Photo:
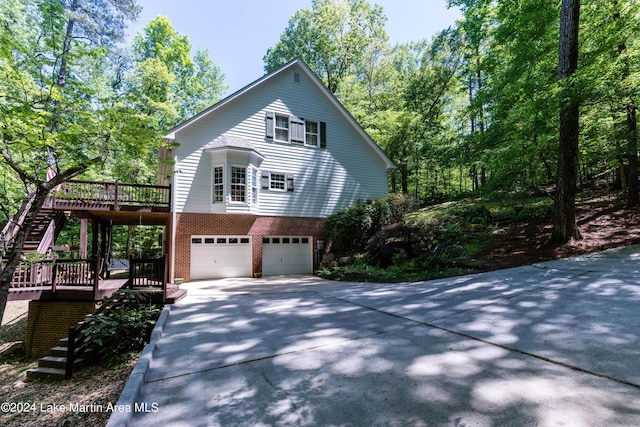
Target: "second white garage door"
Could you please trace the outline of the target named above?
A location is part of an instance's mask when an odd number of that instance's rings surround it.
[[[270,236],[263,238],[262,251],[262,271],[264,276],[275,275],[298,274],[313,274],[313,256],[312,243],[313,239],[309,237],[289,236]]]
[[[190,272],[191,280],[212,279],[216,278],[237,277],[251,277],[252,273],[252,251],[251,238],[247,236],[192,236],[191,241],[191,257]]]

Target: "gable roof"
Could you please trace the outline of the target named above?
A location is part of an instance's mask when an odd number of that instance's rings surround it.
[[[225,98],[208,108],[170,129],[165,138],[171,140],[175,140],[177,132],[206,117],[222,107],[250,92],[256,87],[265,83],[290,69],[297,68],[308,76],[311,81],[317,86],[324,95],[336,108],[342,114],[345,119],[368,144],[373,151],[381,158],[386,165],[388,169],[394,169],[395,165],[393,163],[346,109],[321,81],[302,59],[298,57],[268,74],[267,74]]]

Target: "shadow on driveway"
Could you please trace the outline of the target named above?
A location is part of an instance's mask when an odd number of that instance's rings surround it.
[[[160,337],[155,341],[149,368],[137,401],[158,410],[132,413],[131,426],[217,426],[304,425],[387,426],[476,425],[480,426],[565,425],[640,425],[640,362],[638,356],[640,280],[633,262],[640,253],[640,246],[593,255],[597,260],[585,258],[427,282],[379,285],[326,282],[311,276],[253,280],[247,279],[189,283],[189,296],[171,307]]]

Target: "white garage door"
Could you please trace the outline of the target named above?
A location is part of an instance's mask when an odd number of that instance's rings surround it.
[[[191,241],[191,254],[190,275],[192,280],[232,277],[251,277],[252,273],[252,251],[251,238],[247,236],[192,236]]]
[[[262,253],[262,269],[265,276],[271,275],[302,274],[313,273],[313,256],[312,243],[313,239],[309,237],[287,236],[271,236],[263,238]]]

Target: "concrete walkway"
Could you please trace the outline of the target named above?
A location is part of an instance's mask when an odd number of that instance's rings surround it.
[[[488,273],[418,283],[388,284],[334,283],[307,276],[260,279],[230,279],[186,284],[189,296],[166,309],[119,401],[124,411],[112,415],[109,425],[158,426],[503,426],[554,425],[591,426],[640,425],[640,245],[585,256]]]

